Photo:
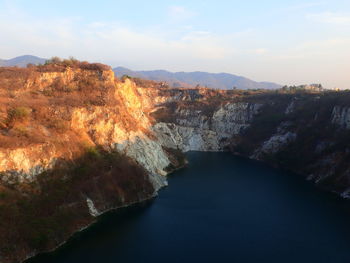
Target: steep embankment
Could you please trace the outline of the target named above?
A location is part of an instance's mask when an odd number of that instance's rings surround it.
[[[152,120],[148,113],[153,105],[148,98],[140,95],[135,84],[128,79],[123,82],[116,80],[112,71],[104,65],[75,62],[75,65],[50,65],[25,69],[5,68],[0,69],[0,92],[1,98],[0,119],[0,233],[2,241],[0,245],[0,262],[18,262],[41,251],[50,250],[66,240],[74,232],[92,223],[97,215],[114,208],[125,206],[151,198],[156,194],[158,189],[166,184],[165,175],[170,167],[174,168],[180,165],[177,157],[170,151],[162,148],[150,128]]]
[[[350,137],[350,115],[349,92],[312,92],[304,91],[292,94],[265,92],[240,96],[226,93],[213,96],[209,94],[201,94],[200,90],[192,90],[193,96],[181,101],[165,103],[152,114],[158,119],[153,128],[164,145],[171,148],[179,148],[184,151],[194,150],[207,151],[228,150],[247,157],[267,162],[272,165],[288,169],[303,175],[308,179],[329,190],[334,191],[347,198],[350,189],[350,170],[348,166],[350,155],[349,141]]]
[[[96,216],[106,211],[152,198],[162,186],[166,185],[165,174],[185,164],[181,152],[193,150],[202,151],[229,151],[295,171],[323,186],[346,197],[350,188],[348,162],[350,156],[349,141],[350,116],[349,93],[299,91],[295,94],[284,91],[256,91],[196,89],[170,89],[159,83],[138,79],[117,80],[109,67],[99,64],[91,64],[74,61],[65,62],[23,69],[9,68],[0,68],[0,236],[0,262],[18,262],[39,252],[53,249],[76,231],[94,222]]]

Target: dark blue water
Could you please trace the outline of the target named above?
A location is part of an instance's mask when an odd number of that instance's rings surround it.
[[[188,167],[169,176],[169,187],[161,191],[158,197],[150,204],[112,213],[102,217],[100,222],[76,237],[65,246],[54,253],[36,258],[33,262],[67,263],[94,262],[112,263],[119,262],[123,263],[146,262],[158,263],[215,262],[245,262],[292,263],[350,262],[350,204],[332,194],[320,191],[300,177],[277,170],[253,161],[235,157],[228,153],[188,153],[190,163]]]

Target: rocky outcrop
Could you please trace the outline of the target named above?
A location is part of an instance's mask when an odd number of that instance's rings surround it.
[[[174,123],[157,123],[152,127],[162,145],[171,148],[178,148],[185,152],[190,151],[223,151],[229,144],[229,139],[234,135],[238,135],[248,128],[253,118],[259,111],[262,105],[258,104],[236,102],[238,103],[228,103],[219,107],[208,115],[203,113],[203,110],[177,109],[174,115]]]
[[[212,117],[212,123],[211,121],[212,129],[219,135],[219,139],[226,139],[232,137],[232,135],[237,135],[241,133],[250,126],[254,116],[258,113],[260,108],[262,107],[262,103],[255,103],[240,102],[236,103],[230,103],[225,105],[221,107],[216,111],[214,113]]]
[[[165,169],[170,163],[166,153],[162,149],[161,145],[154,137],[149,128],[151,124],[147,112],[150,103],[139,95],[136,85],[128,79],[124,82],[114,84],[114,74],[108,71],[99,74],[95,72],[73,71],[68,68],[67,72],[44,73],[33,80],[29,80],[26,85],[28,89],[33,86],[40,91],[51,86],[58,79],[66,85],[73,85],[72,80],[79,78],[87,78],[92,77],[100,80],[114,92],[114,99],[118,104],[112,105],[81,107],[68,106],[68,111],[62,107],[52,106],[53,111],[69,120],[69,130],[55,142],[49,141],[20,148],[0,148],[0,174],[3,181],[9,184],[28,182],[34,181],[37,176],[45,171],[53,168],[58,160],[71,160],[75,158],[83,151],[85,147],[100,146],[107,150],[116,150],[135,160],[151,174],[153,182],[157,183],[154,188],[158,189],[166,184],[166,179],[155,179],[155,177],[166,175]],[[52,135],[48,131],[48,136]]]
[[[56,149],[53,145],[47,144],[41,144],[24,148],[12,149],[1,149],[0,154],[0,180],[8,184],[15,184],[34,181],[35,177],[45,171],[54,167],[57,157],[61,157],[56,153]],[[69,154],[68,150],[65,154]]]
[[[61,72],[30,72],[28,79],[23,79],[22,88],[15,89],[9,95],[18,97],[15,101],[0,88],[0,92],[5,96],[5,102],[0,110],[0,138],[0,215],[2,219],[0,226],[0,233],[3,239],[8,241],[0,243],[0,263],[20,261],[41,251],[50,250],[66,240],[72,233],[94,222],[94,218],[109,210],[143,201],[154,197],[159,189],[167,185],[166,176],[169,166],[174,164],[170,161],[175,159],[170,152],[165,150],[152,130],[152,118],[148,115],[154,104],[150,96],[141,96],[135,83],[129,80],[121,81],[115,79],[111,71],[72,70],[68,69]],[[31,215],[36,215],[43,226],[31,231],[31,223],[25,224],[23,220],[35,222]],[[13,121],[13,125],[9,126],[9,112],[21,112],[24,107],[28,110]],[[56,222],[66,216],[63,226],[56,229]],[[13,207],[24,212],[23,218],[14,213]],[[17,105],[21,100],[24,104],[20,109]],[[28,203],[32,204],[25,208],[18,207]],[[11,231],[18,231],[19,235],[12,235]],[[6,218],[13,218],[9,222]]]
[[[336,106],[333,108],[332,115],[332,123],[333,123],[340,126],[341,127],[346,129],[350,129],[350,107],[346,107]]]
[[[318,94],[307,93],[296,95],[283,95],[277,94],[267,97],[263,95],[254,98],[244,97],[237,101],[233,98],[229,101],[224,101],[219,104],[210,100],[210,94],[195,100],[188,99],[180,103],[168,103],[164,100],[159,106],[158,122],[152,127],[163,146],[179,149],[183,151],[215,151],[230,150],[235,153],[251,158],[267,162],[272,165],[288,169],[303,175],[308,179],[327,189],[338,193],[342,196],[346,196],[350,187],[350,171],[347,164],[350,159],[350,151],[348,147],[349,135],[343,130],[336,127],[348,129],[350,119],[348,112],[350,107],[337,105],[337,103],[344,105],[343,99],[348,94],[327,94],[323,97]],[[164,106],[170,110],[163,110]]]
[[[179,149],[184,152],[191,151],[221,151],[220,144],[217,133],[208,129],[204,129],[182,126],[170,123],[157,123],[153,128],[156,134],[159,141],[163,146],[174,149]]]
[[[291,132],[287,132],[284,134],[275,134],[262,144],[261,148],[257,149],[255,153],[251,158],[258,159],[260,158],[258,157],[262,155],[260,154],[274,154],[281,150],[282,148],[296,139],[296,134]]]

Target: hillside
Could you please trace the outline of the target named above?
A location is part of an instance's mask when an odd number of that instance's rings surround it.
[[[166,174],[187,164],[182,152],[190,151],[227,151],[296,172],[323,188],[336,193],[345,198],[350,197],[350,170],[348,166],[350,158],[350,93],[304,88],[285,88],[277,90],[224,90],[200,88],[170,88],[151,80],[123,78],[117,79],[110,67],[100,64],[91,64],[74,60],[51,60],[50,64],[25,68],[1,67],[0,72],[0,235],[0,263],[18,262],[42,252],[51,250],[64,242],[74,233],[98,220],[98,216],[112,209],[128,206],[151,199],[157,195],[159,189],[167,185]]]
[[[149,129],[151,123],[147,113],[150,103],[139,95],[135,85],[128,80],[121,82],[115,78],[110,67],[100,64],[91,64],[68,59],[62,62],[27,68],[0,67],[0,237],[0,262],[18,262],[41,251],[48,251],[63,242],[76,231],[94,222],[96,217],[106,211],[152,198],[160,187],[164,186],[164,180],[162,176],[171,162],[176,166],[176,160],[169,161],[171,154],[164,151]]]
[[[196,72],[175,72],[175,73],[163,70],[145,71],[133,71],[129,69],[121,67],[118,67],[113,69],[116,75],[116,76],[120,77],[124,75],[128,75],[132,77],[136,77],[151,80],[167,82],[170,86],[175,87],[194,87],[198,85],[205,87],[217,89],[233,89],[233,87],[240,89],[276,89],[281,88],[281,85],[275,83],[267,82],[257,82],[244,77],[234,75],[226,73],[218,73]]]
[[[6,60],[2,59],[0,59],[0,66],[9,67],[15,66],[20,67],[26,67],[28,63],[29,64],[33,64],[36,65],[40,64],[44,64],[47,59],[42,58],[34,56],[28,55],[25,55],[21,56]]]

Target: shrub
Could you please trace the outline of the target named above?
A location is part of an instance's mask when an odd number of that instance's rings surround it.
[[[72,67],[78,64],[79,62],[78,60],[71,56],[71,57],[68,58],[70,59],[65,59],[61,62],[66,66],[68,66]]]
[[[44,96],[51,97],[54,95],[52,89],[50,88],[46,89],[45,88],[42,92]]]
[[[0,129],[4,129],[8,126],[7,125],[5,120],[1,120],[0,118]]]
[[[62,133],[68,130],[69,127],[69,123],[66,121],[59,119],[54,119],[52,120],[51,120],[49,124],[49,128],[51,128],[55,130],[60,133]]]
[[[53,57],[45,62],[45,65],[54,64],[58,64],[62,63],[62,59],[56,56]]]
[[[102,157],[101,156],[99,149],[98,149],[94,146],[88,146],[87,145],[86,150],[87,157],[98,158]]]
[[[123,82],[127,79],[132,79],[132,77],[126,74],[122,76],[121,79]]]
[[[7,121],[6,120],[7,124],[8,127],[12,127],[18,122],[22,122],[26,120],[30,115],[31,110],[29,108],[25,107],[15,107],[17,108],[12,108],[8,110]]]
[[[82,69],[83,70],[91,70],[104,71],[112,69],[110,68],[112,67],[99,63],[91,63],[84,61],[80,61],[72,57],[68,59],[62,59],[58,57],[52,57],[52,58],[46,61],[44,65],[38,66],[37,68],[39,72],[63,72],[67,67],[78,68]]]
[[[8,195],[6,192],[0,192],[0,200],[5,199]]]
[[[16,135],[24,137],[26,137],[30,134],[28,134],[28,129],[26,127],[18,126],[20,127],[16,127],[15,130],[14,128]]]

